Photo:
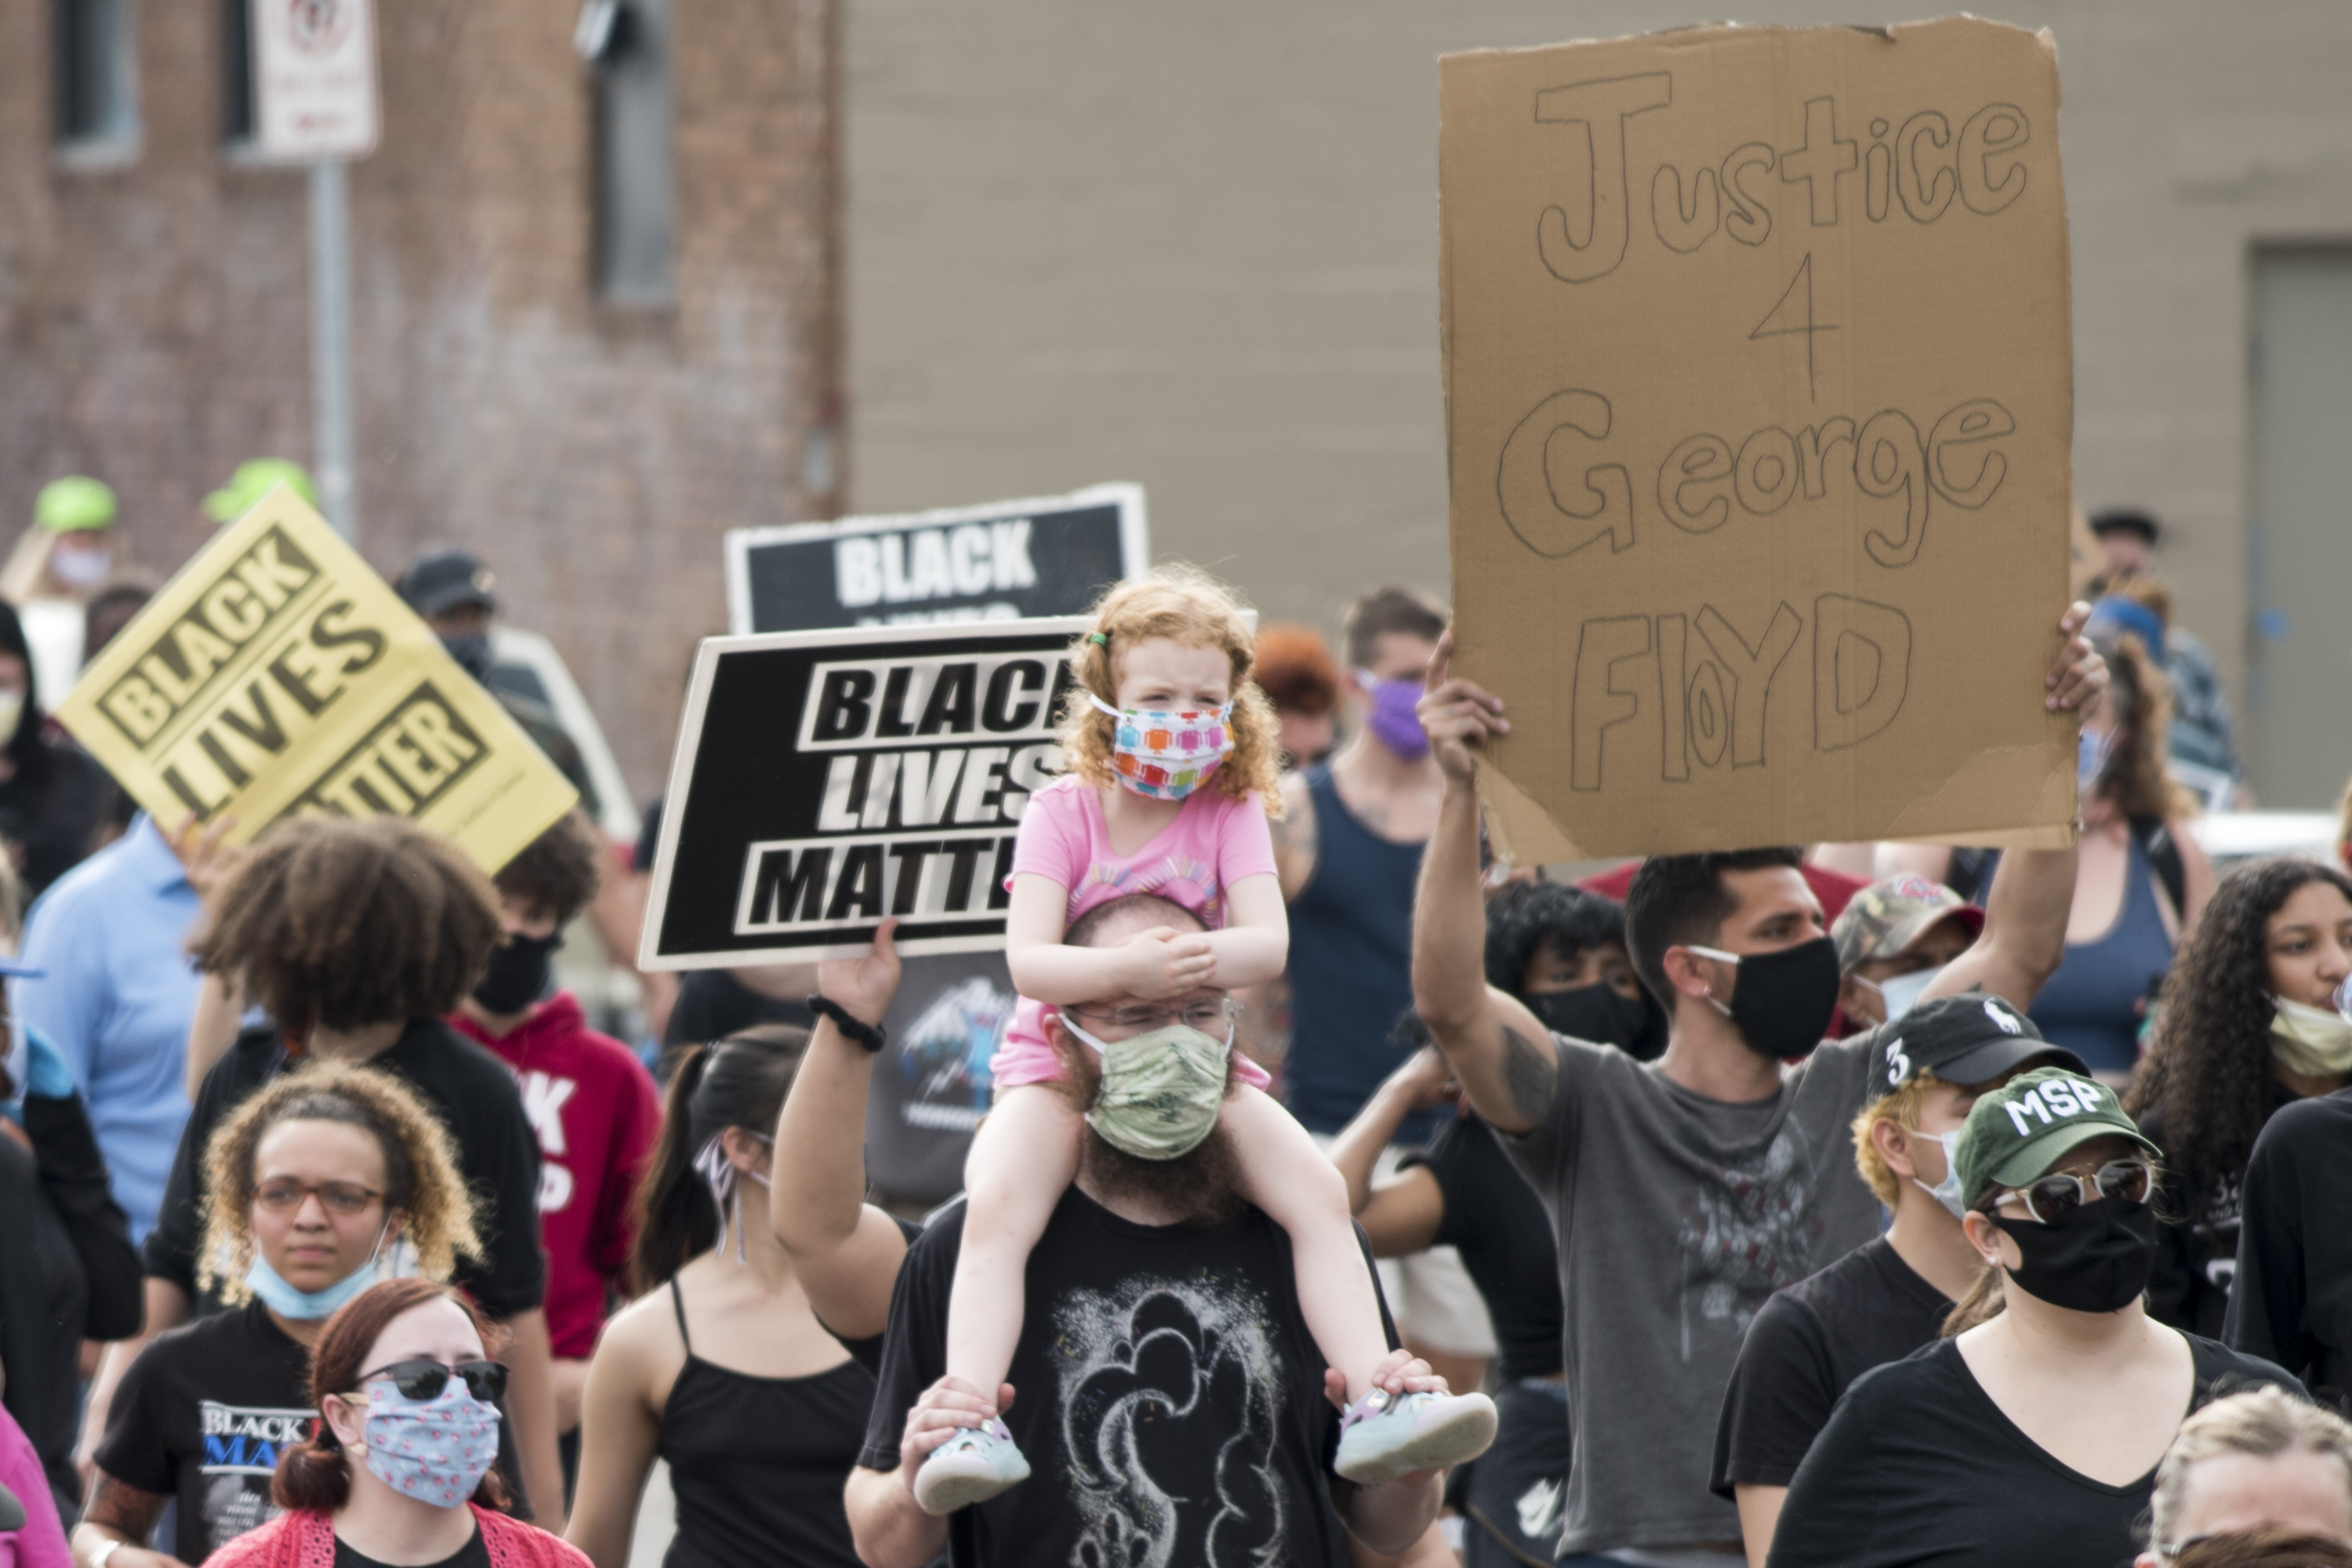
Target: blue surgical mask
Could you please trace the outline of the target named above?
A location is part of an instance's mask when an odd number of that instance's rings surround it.
[[[391,1229],[388,1222],[371,1258],[358,1270],[317,1291],[305,1291],[289,1282],[257,1251],[247,1276],[247,1285],[255,1296],[278,1315],[292,1321],[310,1321],[325,1320],[381,1279],[383,1243]]]
[[[1945,966],[1937,966],[1895,976],[1880,983],[1862,982],[1880,993],[1887,1022],[1892,1023],[1903,1017],[1916,1005],[1924,990],[1942,973]]]
[[[2087,795],[2096,787],[2112,751],[2113,732],[2097,731],[2085,727],[2080,732],[2078,740],[2078,794]]]
[[[1938,1135],[1918,1134],[1920,1138],[1931,1138],[1943,1149],[1947,1168],[1945,1177],[1933,1187],[1913,1177],[1915,1183],[1943,1205],[1958,1220],[1967,1213],[1957,1169],[1957,1150],[1964,1129],[1957,1129]]]

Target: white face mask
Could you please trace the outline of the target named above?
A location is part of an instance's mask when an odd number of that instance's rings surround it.
[[[2308,1077],[2337,1077],[2352,1072],[2352,1023],[2332,1009],[2318,1008],[2284,998],[2274,998],[2275,1014],[2271,1029],[2273,1054],[2286,1070]]]
[[[1945,1175],[1940,1182],[1932,1186],[1914,1177],[1914,1183],[1937,1200],[1958,1219],[1967,1213],[1957,1169],[1957,1149],[1965,1129],[1957,1129],[1944,1133],[1932,1135],[1918,1131],[1914,1136],[1937,1142],[1942,1148],[1947,1167]]]
[[[105,579],[111,567],[111,549],[89,550],[53,550],[49,559],[49,571],[60,584],[77,590],[93,588]]]
[[[1861,983],[1880,994],[1885,1013],[1885,1022],[1892,1023],[1904,1016],[1916,1005],[1924,990],[1944,972],[1945,964],[1891,977],[1881,984],[1856,977]]]

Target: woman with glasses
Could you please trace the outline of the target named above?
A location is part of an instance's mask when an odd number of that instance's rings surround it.
[[[373,1068],[322,1062],[275,1080],[222,1121],[206,1146],[202,1279],[231,1309],[157,1336],[128,1367],[97,1453],[94,1493],[72,1541],[79,1568],[159,1568],[173,1563],[194,1564],[275,1515],[269,1479],[281,1450],[312,1433],[309,1360],[336,1310],[397,1268],[446,1281],[461,1257],[478,1254],[475,1203],[458,1173],[446,1133],[400,1080]],[[173,1553],[152,1552],[144,1547],[166,1505],[178,1500]]]
[[[568,1539],[599,1568],[627,1568],[640,1496],[655,1457],[668,1461],[677,1524],[665,1561],[670,1568],[710,1568],[771,1561],[824,1568],[856,1568],[842,1493],[863,1441],[875,1377],[822,1325],[770,1219],[772,1131],[809,1043],[805,1030],[763,1024],[685,1053],[668,1087],[662,1135],[639,1188],[633,1274],[645,1295],[609,1322],[590,1367],[583,1415],[581,1467]]]
[[[2301,1396],[2302,1386],[2277,1367],[2155,1321],[2141,1300],[2156,1252],[2156,1149],[2122,1111],[2112,1089],[2061,1068],[2027,1072],[1976,1100],[1954,1153],[1968,1237],[1987,1268],[1932,1347],[1866,1373],[1852,1385],[1794,1477],[1769,1555],[1772,1567],[1877,1568],[1933,1562],[1942,1568],[2006,1568],[2018,1563],[2116,1564],[2132,1557],[2162,1458],[2187,1415],[2220,1394],[2270,1383]]]
[[[2165,991],[2160,1016],[2125,1102],[2147,1135],[2168,1150],[2158,1258],[2149,1295],[2150,1312],[2176,1327],[2220,1338],[2235,1270],[2246,1168],[2258,1136],[2274,1113],[2298,1100],[2328,1094],[2352,1084],[2352,1026],[2337,1012],[2335,994],[2352,974],[2352,879],[2333,868],[2300,859],[2275,859],[2242,866],[2223,879],[2179,957]]]
[[[493,1510],[507,1504],[508,1489],[495,1468],[508,1368],[488,1358],[491,1331],[471,1303],[448,1287],[413,1278],[372,1285],[328,1321],[313,1352],[310,1400],[319,1411],[314,1436],[282,1454],[272,1485],[273,1500],[287,1512],[230,1543],[210,1560],[218,1568],[376,1568],[383,1564],[455,1568],[587,1568],[579,1552],[551,1534]]]

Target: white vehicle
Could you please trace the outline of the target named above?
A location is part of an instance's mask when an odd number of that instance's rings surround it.
[[[640,830],[640,817],[596,719],[551,642],[539,634],[497,626],[491,630],[492,663],[484,684],[544,707],[572,741],[580,752],[596,799],[594,815],[601,831],[616,843],[634,845]]]

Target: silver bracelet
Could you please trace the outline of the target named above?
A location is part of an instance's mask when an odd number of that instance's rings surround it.
[[[125,1539],[119,1537],[109,1541],[91,1554],[88,1568],[106,1568],[112,1555],[119,1550],[132,1543]]]

